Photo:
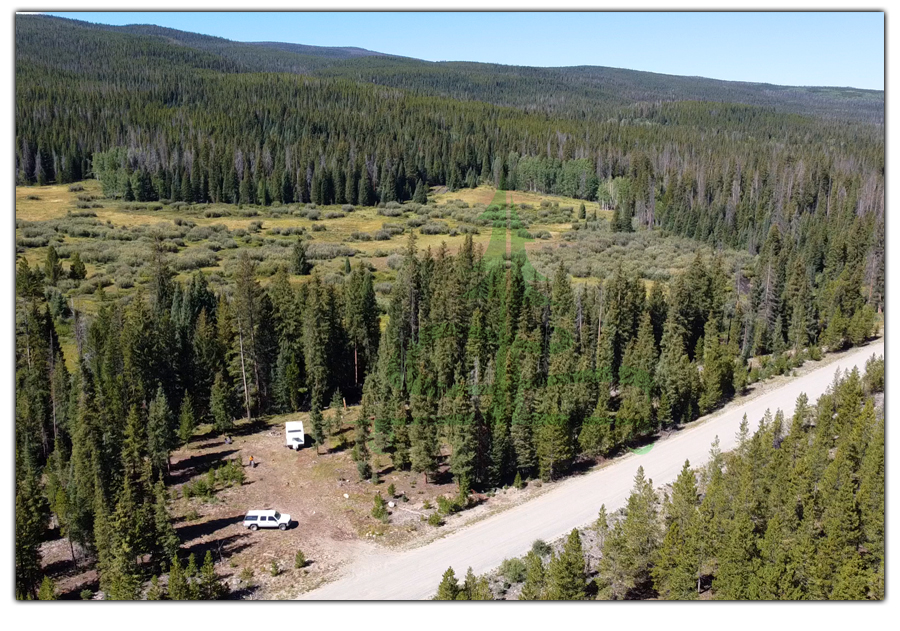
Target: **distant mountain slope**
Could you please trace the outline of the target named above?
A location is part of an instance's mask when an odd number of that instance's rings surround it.
[[[725,81],[698,77],[688,77],[595,66],[545,68],[464,62],[426,62],[393,58],[365,58],[320,67],[315,73],[321,76],[342,77],[455,98],[487,101],[495,104],[531,109],[544,109],[570,115],[583,114],[602,106],[625,106],[640,102],[667,101],[715,101],[772,107],[779,111],[866,122],[882,123],[884,119],[884,92],[849,88],[780,86],[769,84]]]
[[[323,47],[277,42],[246,43],[151,25],[109,26],[47,16],[20,15],[16,17],[16,39],[18,48],[21,34],[30,33],[43,37],[76,37],[79,30],[88,29],[147,37],[218,56],[222,70],[244,72],[284,72],[313,75],[396,87],[422,94],[478,101],[576,118],[607,119],[623,107],[645,102],[670,101],[714,101],[770,107],[780,112],[804,114],[833,119],[880,124],[884,123],[884,92],[849,88],[783,86],[768,84],[726,81],[594,66],[547,68],[468,62],[431,62],[395,56],[353,47]]]
[[[357,47],[324,47],[290,43],[274,42],[252,42],[251,45],[275,49],[293,53],[341,59],[376,56],[381,57],[389,57],[390,55]]]

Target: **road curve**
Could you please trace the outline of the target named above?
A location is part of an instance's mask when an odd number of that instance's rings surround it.
[[[768,408],[773,412],[780,408],[787,416],[792,415],[798,395],[805,392],[812,403],[827,390],[837,370],[846,370],[856,366],[862,371],[869,356],[884,354],[884,340],[880,340],[861,348],[852,349],[833,361],[770,391],[727,408],[706,420],[655,444],[651,450],[641,455],[631,453],[598,470],[563,481],[555,488],[525,503],[482,520],[424,546],[401,552],[381,551],[370,553],[350,564],[341,578],[304,594],[299,598],[314,600],[409,600],[429,598],[434,593],[444,571],[452,565],[459,577],[470,566],[477,575],[498,566],[504,559],[524,554],[535,539],[552,540],[595,519],[602,503],[611,512],[621,507],[627,499],[637,468],[643,466],[646,474],[657,486],[671,482],[676,478],[687,458],[694,467],[707,462],[711,444],[718,435],[722,452],[734,448],[741,419],[746,412],[752,433]]]

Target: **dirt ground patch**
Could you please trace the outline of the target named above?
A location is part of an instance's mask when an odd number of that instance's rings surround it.
[[[232,598],[253,599],[291,598],[334,578],[342,566],[372,548],[402,549],[431,541],[494,512],[526,500],[542,490],[539,481],[522,490],[507,488],[490,495],[473,494],[473,508],[445,517],[443,526],[432,526],[424,520],[437,510],[437,495],[455,496],[458,490],[445,466],[426,484],[423,475],[393,470],[388,455],[374,454],[372,467],[379,472],[379,482],[360,481],[351,455],[354,422],[359,408],[351,405],[344,416],[344,426],[318,454],[310,445],[297,452],[284,447],[283,423],[289,420],[307,420],[307,412],[238,422],[229,443],[203,425],[189,445],[173,453],[170,484],[173,500],[170,507],[184,556],[194,554],[199,564],[210,549],[220,576],[230,588]],[[74,567],[67,540],[58,538],[42,546],[43,562],[64,598],[77,599],[82,589],[98,590],[97,571]],[[236,459],[247,477],[242,486],[218,487],[210,498],[185,497],[184,487],[208,476],[208,471]],[[272,508],[292,516],[290,529],[247,531],[241,523],[247,510]],[[371,516],[375,494],[394,504],[385,522]],[[294,568],[296,551],[302,550],[308,562],[303,568]],[[389,485],[394,484],[394,496],[388,496]],[[251,454],[258,466],[248,466]]]

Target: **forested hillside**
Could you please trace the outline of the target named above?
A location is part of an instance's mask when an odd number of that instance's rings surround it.
[[[150,25],[108,26],[45,16],[38,17],[20,16],[20,20],[37,21],[40,29],[60,35],[56,27],[68,32],[85,29],[150,36],[171,43],[220,55],[236,63],[245,72],[286,72],[345,78],[355,81],[402,88],[419,94],[481,101],[570,117],[603,120],[616,108],[640,102],[699,101],[727,102],[769,107],[781,112],[808,114],[841,120],[880,123],[884,122],[884,95],[881,91],[826,87],[801,87],[716,80],[593,66],[543,68],[468,62],[430,62],[380,53],[352,47],[324,47],[274,42],[238,42]]]
[[[170,454],[203,422],[226,434],[237,420],[305,410],[317,450],[327,437],[322,416],[328,401],[360,403],[352,453],[361,479],[372,478],[372,452],[389,455],[394,469],[431,477],[448,469],[465,506],[469,491],[568,475],[576,464],[599,460],[715,409],[759,379],[789,372],[809,358],[864,342],[878,333],[885,300],[884,127],[867,113],[848,123],[826,94],[821,117],[793,113],[785,100],[752,104],[692,99],[752,99],[734,85],[715,93],[702,81],[572,68],[563,72],[458,64],[436,65],[378,57],[344,60],[355,51],[295,53],[293,47],[241,44],[151,27],[106,28],[35,16],[16,17],[16,183],[80,193],[73,209],[35,194],[21,197],[39,207],[33,220],[17,219],[16,330],[16,591],[21,598],[41,595],[39,544],[48,533],[50,512],[80,558],[96,565],[106,598],[146,596],[146,580],[181,563],[166,504]],[[681,273],[668,259],[654,262],[661,272],[610,265],[589,282],[573,281],[565,254],[634,251],[640,234],[692,244],[693,262]],[[378,241],[404,234],[405,246],[366,257],[348,245],[320,238],[364,206]],[[465,202],[434,204],[437,187],[453,191],[485,184],[500,190],[489,206],[471,210]],[[592,213],[542,200],[540,208],[508,202],[504,190],[565,196],[591,203]],[[541,276],[523,242],[545,221],[548,229]],[[497,230],[503,245],[487,254],[475,240],[481,227]],[[416,240],[444,234],[457,238],[452,248],[434,239],[421,248]],[[203,594],[219,594],[211,564]],[[507,230],[522,248],[506,255]],[[355,229],[345,240],[371,240],[373,235]],[[107,272],[123,279],[109,296]],[[89,309],[74,308],[75,297],[90,296]],[[97,178],[89,195],[79,181]],[[219,267],[221,249],[236,253]]]

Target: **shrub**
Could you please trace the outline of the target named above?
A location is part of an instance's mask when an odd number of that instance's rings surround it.
[[[392,283],[386,281],[373,284],[375,292],[385,295],[390,295],[392,288]]]
[[[424,225],[419,229],[422,234],[449,234],[449,229],[448,225],[444,222],[431,222]]]
[[[393,235],[397,235],[405,233],[405,228],[399,224],[386,222],[382,224],[382,230],[387,232]]]
[[[173,267],[179,271],[184,271],[216,266],[219,260],[219,256],[209,248],[197,247],[188,249],[178,254],[172,263]]]
[[[307,560],[302,550],[297,550],[294,561],[294,566],[297,570],[303,568],[307,564]]]
[[[444,496],[439,496],[436,498],[438,506],[438,512],[444,515],[450,515],[460,511],[463,507],[459,501],[459,498],[455,498],[451,499]]]
[[[314,224],[312,227],[312,231],[315,232],[322,232],[327,230],[327,227],[323,224]]]
[[[341,218],[347,216],[343,212],[337,211],[329,211],[324,214],[325,219],[334,219]]]
[[[307,258],[315,260],[325,260],[337,258],[354,256],[358,250],[343,244],[333,243],[316,243],[314,242],[307,245]]]
[[[537,555],[542,557],[548,555],[551,551],[551,547],[547,543],[540,539],[538,539],[533,542],[531,550]]]
[[[349,204],[343,204],[341,208],[343,212],[347,213],[351,213],[355,211],[355,207],[353,205]]]
[[[239,579],[245,583],[251,581],[254,575],[253,569],[249,567],[244,567],[241,571],[239,575]]]
[[[390,217],[397,217],[403,215],[403,211],[398,205],[393,207],[390,206],[390,204],[395,204],[395,202],[389,202],[385,208],[379,208],[377,212],[380,215]]]
[[[389,497],[394,498],[396,495],[396,489],[394,483],[392,483],[388,486],[387,491],[387,493]]]
[[[445,523],[440,513],[434,511],[427,519],[427,524],[437,527],[441,526]]]
[[[511,559],[505,559],[501,564],[499,568],[499,573],[510,583],[517,583],[524,582],[526,575],[526,567],[524,562],[518,558]]]
[[[393,253],[387,257],[387,265],[390,269],[395,270],[399,270],[402,265],[405,257],[397,253]]]
[[[83,185],[79,184],[73,184],[68,187],[68,191],[71,192],[79,192],[84,190],[84,189]]]
[[[378,241],[385,241],[390,240],[392,235],[388,232],[384,230],[378,230],[372,234],[373,238]]]
[[[318,210],[312,209],[306,213],[306,218],[312,221],[317,221],[321,218],[321,214]]]
[[[276,577],[281,574],[281,568],[277,561],[273,560],[271,565],[270,572],[271,576]]]
[[[372,237],[369,233],[363,232],[352,232],[349,236],[348,240],[353,241],[371,241]]]
[[[407,226],[411,228],[419,227],[425,224],[426,220],[421,216],[417,216],[411,218],[407,220]]]

